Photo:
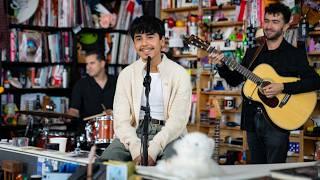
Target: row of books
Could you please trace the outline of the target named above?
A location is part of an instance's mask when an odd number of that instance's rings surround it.
[[[162,9],[171,8],[178,8],[185,7],[198,6],[198,0],[162,0],[161,3],[161,7]],[[208,6],[210,4],[209,1],[210,0],[203,0],[202,3],[204,6]]]
[[[1,76],[2,74],[1,82],[1,86],[8,88],[12,87],[19,88],[67,88],[70,81],[69,78],[70,71],[62,65],[56,65],[52,66],[38,67],[40,68],[33,67],[22,69],[12,69],[12,71],[5,69],[1,69]]]
[[[48,96],[46,94],[42,93],[29,93],[25,94],[22,94],[20,97],[21,100],[18,109],[24,111],[32,111],[36,110],[36,105],[37,97],[40,97],[40,103],[43,104],[43,102],[44,96]],[[54,112],[61,113],[65,113],[68,111],[69,103],[69,98],[65,97],[55,96],[50,96],[49,98],[50,100],[53,104],[55,108],[54,107]],[[4,110],[6,104],[14,103],[14,99],[19,95],[7,94],[2,94],[1,97],[1,110]]]
[[[34,107],[37,96],[40,96],[40,100],[42,105],[44,104],[43,100],[45,95],[47,94],[41,93],[29,93],[21,95],[20,108],[20,110],[25,111],[29,111],[36,110],[35,107]],[[69,98],[65,97],[55,96],[50,96],[50,100],[53,104],[55,108],[54,107],[54,112],[61,113],[65,113],[68,111],[69,103]]]
[[[9,62],[29,62],[38,63],[47,62],[56,63],[65,62],[67,63],[72,61],[73,49],[73,37],[71,32],[59,32],[50,34],[42,32],[26,30],[11,29],[10,34],[10,56]]]
[[[38,8],[34,14],[30,19],[23,23],[27,25],[41,26],[58,27],[78,27],[101,28],[99,22],[99,12],[97,12],[96,6],[92,6],[93,3],[87,0],[70,0],[66,1],[58,0],[39,0]],[[142,5],[135,1],[121,1],[118,8],[118,2],[107,2],[109,7],[112,7],[113,11],[118,12],[118,15],[116,29],[127,29],[132,19],[136,16],[142,15]]]
[[[121,64],[123,65],[130,64],[137,60],[138,59],[138,55],[135,50],[133,41],[129,35],[121,34],[114,34],[113,38],[112,39],[112,44],[114,48],[112,48],[112,58],[110,63],[113,64]]]
[[[32,17],[23,24],[38,26],[63,27],[73,27],[77,25],[81,25],[82,24],[91,27],[92,23],[92,16],[90,8],[88,5],[86,0],[70,0],[66,1],[58,0],[40,0],[36,11]],[[11,22],[14,23],[16,22]]]

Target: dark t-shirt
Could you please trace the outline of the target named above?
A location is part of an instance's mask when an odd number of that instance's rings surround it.
[[[102,104],[108,109],[113,109],[113,103],[116,86],[116,79],[114,76],[108,75],[108,80],[104,88],[102,89],[94,79],[95,78],[90,77],[86,77],[79,80],[75,85],[72,92],[71,105],[69,107],[74,108],[79,110],[80,118],[84,118],[90,116],[102,113],[103,112],[103,108],[101,104]]]

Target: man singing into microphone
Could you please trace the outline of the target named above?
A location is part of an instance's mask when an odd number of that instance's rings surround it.
[[[141,136],[142,132],[142,128],[141,124],[145,114],[141,107],[146,105],[145,89],[143,83],[146,72],[146,62],[149,56],[151,59],[150,73],[151,79],[149,99],[151,118],[153,119],[149,122],[148,141],[148,165],[155,165],[156,161],[160,159],[166,159],[175,153],[172,147],[174,141],[185,133],[190,111],[192,90],[191,85],[190,78],[185,69],[171,60],[161,53],[161,49],[165,44],[165,31],[163,22],[159,18],[148,16],[142,16],[135,19],[132,23],[129,31],[134,43],[135,49],[140,57],[140,59],[127,67],[119,74],[113,106],[114,120],[114,129],[116,138],[102,154],[101,159],[106,160],[133,161],[137,164],[141,163],[142,151]]]

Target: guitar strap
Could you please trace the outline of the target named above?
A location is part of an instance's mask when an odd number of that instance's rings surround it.
[[[261,44],[257,49],[250,64],[249,63],[248,70],[252,65],[253,63],[256,59],[265,45],[266,44],[265,41],[266,43],[265,38],[263,38],[263,40]]]

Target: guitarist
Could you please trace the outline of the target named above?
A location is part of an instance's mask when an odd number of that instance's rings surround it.
[[[266,41],[262,48],[257,48],[248,49],[241,64],[252,71],[256,66],[263,63],[271,65],[280,76],[299,77],[301,80],[289,83],[272,83],[262,88],[262,92],[266,97],[270,98],[282,93],[295,94],[312,91],[316,90],[320,88],[320,78],[313,68],[309,66],[306,54],[304,50],[295,48],[284,39],[284,33],[289,28],[289,24],[291,13],[288,7],[280,3],[275,3],[265,8],[265,14],[263,28]],[[289,140],[289,131],[281,129],[271,122],[263,111],[264,110],[262,104],[249,100],[243,96],[243,102],[241,118],[241,129],[247,131],[247,140],[251,159],[250,163],[254,164],[271,163],[282,163],[286,162]],[[241,74],[235,71],[230,71],[227,66],[223,64],[223,53],[210,53],[209,58],[211,63],[216,64],[220,76],[226,79],[227,83],[233,86],[237,86],[245,80]],[[258,49],[262,50],[258,53]]]

